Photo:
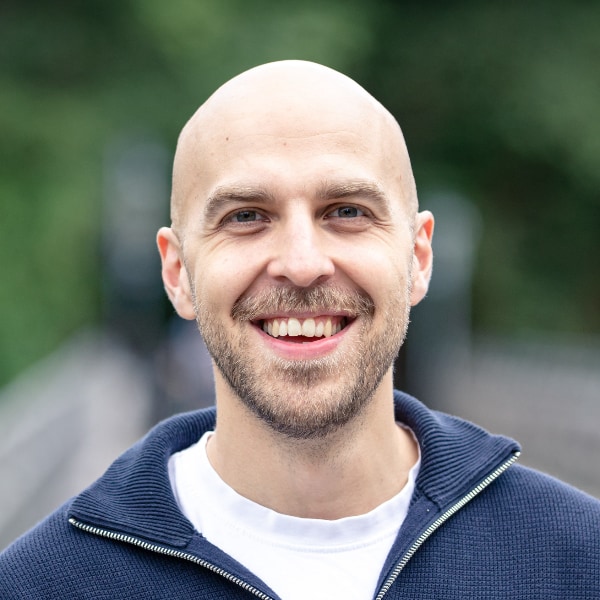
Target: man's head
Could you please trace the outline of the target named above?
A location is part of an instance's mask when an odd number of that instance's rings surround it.
[[[180,136],[174,164],[171,229],[162,229],[158,238],[166,290],[180,316],[197,320],[215,364],[217,383],[275,430],[294,437],[319,436],[339,427],[361,412],[384,379],[391,385],[391,366],[405,335],[410,305],[416,304],[426,292],[430,273],[432,221],[430,213],[417,213],[417,197],[408,155],[399,126],[390,114],[358,84],[327,67],[300,61],[285,61],[259,66],[234,78],[216,91],[188,122]]]

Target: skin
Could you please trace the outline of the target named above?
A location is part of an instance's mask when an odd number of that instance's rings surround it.
[[[165,288],[179,316],[197,321],[214,361],[218,424],[207,448],[210,461],[223,480],[245,497],[286,515],[332,519],[366,513],[401,491],[418,454],[413,438],[394,422],[392,395],[392,363],[404,338],[409,310],[425,296],[431,274],[433,218],[428,211],[417,213],[417,197],[408,155],[399,127],[391,115],[357,83],[326,67],[301,61],[283,61],[251,69],[223,85],[194,115],[180,135],[174,166],[171,228],[163,228],[157,233]],[[306,338],[306,345],[289,338],[273,338],[261,330],[263,320],[289,317],[343,320],[345,327],[331,338]]]

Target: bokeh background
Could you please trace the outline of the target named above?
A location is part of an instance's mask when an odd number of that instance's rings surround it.
[[[154,238],[157,227],[167,223],[171,160],[179,130],[200,103],[221,83],[243,70],[274,59],[301,58],[324,63],[353,77],[390,109],[402,125],[411,155],[422,206],[436,213],[436,264],[430,297],[414,311],[408,342],[397,362],[396,382],[431,406],[469,418],[494,431],[515,436],[524,443],[523,460],[600,497],[600,159],[600,3],[566,0],[520,2],[428,2],[380,0],[329,0],[293,2],[225,0],[173,1],[152,0],[22,1],[4,0],[0,6],[0,383],[0,547],[101,472],[120,451],[162,416],[212,403],[210,365],[193,327],[175,318],[163,295]]]

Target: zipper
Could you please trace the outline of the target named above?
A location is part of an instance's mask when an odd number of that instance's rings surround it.
[[[94,535],[129,544],[153,552],[171,557],[189,561],[207,569],[223,577],[229,581],[236,584],[246,591],[253,594],[262,600],[273,600],[272,598],[236,576],[221,568],[216,566],[211,563],[192,554],[151,543],[136,537],[103,529],[83,523],[73,518],[69,518],[69,523],[78,528],[86,532]]]
[[[453,505],[432,523],[414,542],[397,565],[381,588],[375,600],[381,600],[388,591],[408,562],[425,541],[443,524],[508,469],[512,464],[518,460],[521,452],[515,452],[510,458],[491,473],[466,495]]]
[[[73,518],[69,518],[69,522],[74,526],[90,534],[129,544],[156,553],[192,562],[221,576],[262,600],[273,600],[272,598],[241,579],[203,559],[189,553],[157,545],[132,536],[103,529],[83,523]],[[515,452],[511,458],[497,468],[474,488],[439,517],[423,532],[411,546],[397,565],[380,590],[375,600],[381,600],[388,591],[408,562],[420,547],[438,528],[488,486],[510,467],[520,457],[520,452]]]

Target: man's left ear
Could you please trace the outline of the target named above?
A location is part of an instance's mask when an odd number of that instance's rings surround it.
[[[433,252],[431,243],[434,229],[434,217],[430,211],[422,211],[417,214],[415,220],[415,228],[412,271],[412,286],[410,298],[411,306],[414,306],[422,300],[427,293],[432,271]]]

